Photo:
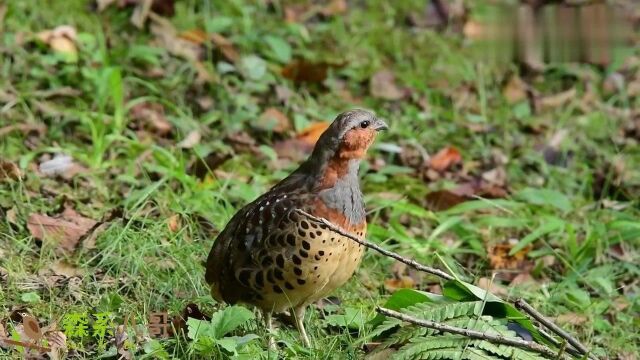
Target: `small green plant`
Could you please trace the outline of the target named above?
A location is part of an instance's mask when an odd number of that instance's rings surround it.
[[[235,330],[243,324],[255,318],[253,312],[241,306],[230,306],[213,314],[211,321],[198,320],[191,318],[187,321],[188,331],[188,337],[193,340],[192,350],[199,355],[216,353],[230,355],[228,354],[238,355],[238,351],[248,343],[258,338],[258,335],[249,333],[242,336],[226,336],[230,333]]]

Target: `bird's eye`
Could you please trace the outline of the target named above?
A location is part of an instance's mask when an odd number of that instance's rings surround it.
[[[366,120],[360,123],[360,127],[364,129],[368,127],[370,125],[370,121]]]

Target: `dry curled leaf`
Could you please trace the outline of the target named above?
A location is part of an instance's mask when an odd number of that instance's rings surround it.
[[[293,61],[284,67],[281,72],[284,77],[296,82],[322,83],[327,77],[329,64],[322,62],[315,63],[299,59]]]
[[[509,104],[513,104],[521,101],[527,98],[527,90],[528,86],[520,77],[514,74],[509,79],[507,83],[503,89],[503,95]]]
[[[139,129],[145,129],[160,136],[167,136],[172,130],[173,126],[166,118],[163,105],[156,103],[145,102],[137,104],[130,109],[129,116],[136,122]]]
[[[396,84],[395,74],[390,70],[384,69],[374,74],[371,78],[369,85],[371,96],[387,100],[400,100],[406,96],[407,92]]]
[[[291,125],[288,117],[278,109],[273,107],[269,107],[260,116],[258,120],[255,125],[257,128],[268,131],[272,131],[276,133],[283,133],[289,130]]]
[[[174,214],[167,219],[167,226],[170,232],[175,233],[181,228],[181,218],[179,214]]]
[[[67,277],[81,276],[85,273],[81,269],[71,264],[65,260],[61,259],[51,264],[49,268],[55,275],[59,275]]]
[[[191,130],[187,135],[187,136],[176,145],[178,148],[187,149],[193,148],[195,146],[200,143],[201,137],[202,137],[201,133],[197,130]]]
[[[490,245],[487,246],[487,251],[490,265],[492,269],[501,270],[522,270],[528,268],[531,262],[527,258],[527,254],[531,251],[532,245],[526,246],[521,250],[510,256],[509,253],[513,247],[517,244],[517,240],[512,239],[510,241],[502,243]]]
[[[78,51],[75,43],[77,35],[75,28],[68,25],[62,25],[50,30],[46,30],[36,34],[36,38],[48,46],[55,52],[64,55],[68,61],[77,61],[77,55]]]
[[[16,180],[20,180],[22,176],[21,172],[17,165],[7,160],[0,159],[0,181],[7,179]]]
[[[172,23],[168,20],[150,12],[149,17],[152,20],[150,28],[151,33],[155,36],[155,42],[160,46],[166,49],[171,54],[194,62],[198,62],[203,57],[204,51],[200,45],[185,39],[181,38]]]
[[[71,252],[77,247],[79,240],[91,230],[96,225],[96,221],[81,215],[71,208],[68,207],[64,209],[63,213],[55,217],[42,214],[31,214],[27,221],[27,226],[32,236],[44,242],[54,242],[60,252]]]
[[[45,338],[47,339],[47,343],[50,348],[48,354],[51,360],[55,360],[64,359],[65,355],[68,351],[66,340],[67,340],[66,336],[63,332],[58,330],[48,331],[50,332],[45,333]]]
[[[437,171],[441,172],[446,170],[452,166],[457,164],[462,161],[462,157],[460,153],[456,148],[451,146],[447,146],[434,155],[430,160],[430,168]]]
[[[43,161],[39,164],[38,171],[41,174],[46,177],[62,176],[65,179],[69,180],[77,175],[88,171],[85,167],[75,162],[71,156],[60,154],[56,154],[53,158]]]
[[[240,54],[238,52],[235,48],[232,42],[220,34],[215,33],[210,36],[211,40],[216,47],[220,52],[228,61],[233,63],[237,62],[240,58]]]
[[[506,197],[508,194],[507,190],[502,187],[491,184],[479,179],[475,179],[468,182],[463,183],[452,189],[439,190],[431,192],[426,196],[426,204],[429,209],[436,211],[441,211],[446,210],[463,202],[477,199],[478,198],[484,198],[493,199]]]
[[[317,141],[321,135],[328,127],[330,123],[324,122],[317,122],[303,130],[294,138],[276,142],[273,147],[280,158],[287,158],[294,161],[300,160],[311,152]]]

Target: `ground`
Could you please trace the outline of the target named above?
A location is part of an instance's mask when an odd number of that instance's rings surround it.
[[[605,358],[635,359],[640,347],[639,322],[640,156],[640,53],[633,47],[606,64],[555,64],[540,73],[519,62],[492,63],[474,52],[458,23],[441,30],[424,24],[439,18],[420,1],[335,1],[314,7],[277,1],[163,1],[176,9],[154,8],[158,15],[138,16],[142,29],[130,22],[135,5],[114,3],[99,11],[92,2],[83,0],[41,2],[29,0],[0,5],[0,59],[0,306],[1,330],[14,335],[16,321],[30,313],[44,330],[63,329],[71,314],[88,314],[96,328],[95,314],[106,313],[118,325],[128,316],[145,325],[137,337],[129,327],[128,342],[108,340],[101,350],[93,333],[85,337],[65,332],[71,356],[90,359],[100,354],[185,358],[226,357],[236,348],[176,337],[151,340],[145,327],[152,312],[182,313],[189,302],[209,316],[224,307],[212,300],[205,282],[203,264],[216,234],[237,210],[294,169],[322,125],[340,112],[357,106],[372,109],[390,125],[390,130],[377,140],[360,172],[370,221],[368,240],[423,263],[452,271],[508,300],[523,297]],[[438,292],[440,281],[408,270],[370,250],[356,276],[329,301],[313,307],[305,319],[314,350],[301,347],[295,330],[283,324],[276,334],[288,358],[361,358],[374,346],[366,322],[395,289],[403,286]],[[247,338],[247,345],[238,347],[239,357],[266,356],[266,340]],[[233,334],[267,335],[258,321],[248,321]],[[17,349],[0,347],[0,356],[20,356]],[[349,328],[337,320],[341,314],[354,315]],[[483,5],[473,2],[470,15],[482,13]],[[249,319],[254,316],[234,308],[238,316]]]

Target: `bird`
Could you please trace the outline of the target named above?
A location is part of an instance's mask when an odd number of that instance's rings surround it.
[[[272,315],[290,311],[305,347],[311,346],[303,321],[307,306],[326,296],[349,280],[359,265],[364,253],[362,245],[336,232],[333,226],[353,236],[364,239],[367,225],[365,207],[358,174],[360,164],[379,132],[389,127],[370,110],[354,109],[339,114],[318,139],[310,156],[293,172],[255,200],[238,210],[217,237],[209,253],[206,263],[205,281],[210,285],[211,296],[219,302],[252,305],[261,310],[268,332],[273,333]],[[268,345],[276,347],[271,337]],[[317,218],[329,221],[329,226]]]

